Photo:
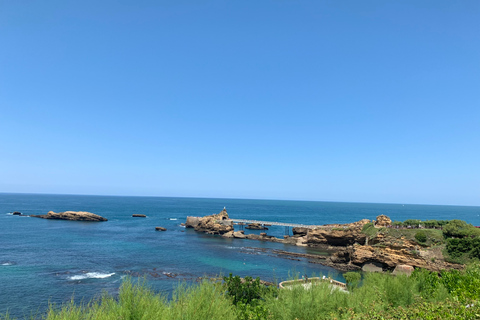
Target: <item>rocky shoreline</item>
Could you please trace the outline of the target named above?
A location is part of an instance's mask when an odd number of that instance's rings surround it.
[[[438,271],[448,269],[462,269],[463,265],[446,262],[439,248],[434,246],[425,246],[404,237],[393,237],[389,234],[380,232],[369,238],[363,231],[367,224],[379,230],[392,227],[392,220],[384,215],[380,215],[373,221],[366,219],[347,224],[334,224],[319,226],[293,228],[293,236],[284,236],[284,239],[268,235],[265,231],[259,234],[246,234],[243,230],[235,231],[233,222],[229,219],[228,212],[224,209],[218,214],[201,217],[188,217],[185,226],[189,228],[193,228],[197,231],[229,238],[245,239],[274,242],[306,247],[316,248],[329,254],[327,256],[308,254],[294,253],[280,250],[272,251],[271,254],[292,259],[305,258],[311,263],[317,263],[331,267],[341,271],[380,271],[413,270],[413,268],[422,268],[432,271]],[[263,226],[255,226],[256,229]]]

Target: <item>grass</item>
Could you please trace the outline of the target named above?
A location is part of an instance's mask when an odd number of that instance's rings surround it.
[[[399,240],[403,239],[416,242],[423,246],[431,246],[441,244],[444,242],[444,238],[442,230],[434,229],[406,229],[384,228],[386,227],[376,228],[372,223],[368,223],[363,227],[362,231],[369,239],[374,238],[377,234],[381,233],[385,235],[385,237],[391,237],[395,239]],[[418,232],[424,233],[426,237],[426,241],[421,242],[415,237]]]
[[[118,298],[105,294],[100,298],[85,304],[77,304],[73,302],[60,306],[51,305],[49,311],[40,319],[49,320],[109,320],[120,319],[124,320],[161,319],[209,320],[220,319],[277,319],[281,320],[306,319],[451,319],[455,318],[470,319],[480,319],[480,265],[475,263],[462,272],[454,270],[442,273],[440,278],[437,273],[416,270],[410,277],[403,275],[393,276],[389,274],[371,273],[363,274],[362,286],[349,286],[349,294],[337,290],[333,290],[328,282],[320,282],[308,289],[301,286],[292,286],[290,290],[280,289],[265,290],[258,288],[261,295],[252,302],[235,302],[225,283],[205,281],[195,285],[180,284],[169,301],[164,295],[154,293],[145,282],[133,283],[131,279],[126,278],[122,284]],[[11,320],[9,315],[0,316],[1,320]],[[242,294],[241,290],[235,293]]]

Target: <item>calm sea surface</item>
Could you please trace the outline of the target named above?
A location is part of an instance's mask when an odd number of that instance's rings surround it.
[[[232,218],[312,224],[347,223],[365,218],[372,219],[381,214],[386,214],[394,220],[417,219],[461,219],[480,226],[480,207],[445,206],[289,201],[144,197],[11,194],[0,194],[0,315],[8,310],[12,316],[21,317],[44,312],[49,303],[60,303],[69,301],[74,294],[76,300],[87,301],[105,291],[116,294],[123,278],[127,275],[144,276],[155,291],[170,294],[173,287],[181,281],[193,281],[198,277],[232,273],[244,276],[258,276],[265,280],[283,280],[295,274],[328,274],[342,281],[342,275],[333,269],[309,262],[285,259],[272,254],[271,248],[306,253],[316,253],[312,249],[274,243],[236,239],[229,239],[201,234],[179,226],[189,215],[200,216],[217,213],[225,207]],[[92,212],[108,218],[108,222],[97,223],[51,220],[14,216],[8,213],[19,211],[25,214],[45,214],[51,210],[57,212],[70,210]],[[285,228],[272,226],[267,233],[281,238],[285,233]],[[167,232],[155,232],[156,225],[168,228]],[[148,218],[132,218],[133,213],[146,214]],[[245,231],[256,233],[260,231]]]

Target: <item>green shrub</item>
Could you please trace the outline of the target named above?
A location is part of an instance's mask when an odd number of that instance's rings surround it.
[[[480,229],[475,227],[472,225],[467,223],[467,222],[460,220],[451,220],[450,222],[443,227],[443,232],[445,237],[454,237],[461,238],[469,236],[471,237],[475,237],[480,236]]]
[[[231,272],[228,277],[224,277],[224,281],[227,289],[227,294],[231,297],[234,304],[236,304],[240,302],[244,304],[250,304],[254,303],[262,298],[262,295],[266,293],[266,287],[260,283],[260,279],[258,277],[255,279],[247,276],[243,281],[239,276],[232,276]]]
[[[358,272],[347,272],[344,274],[343,275],[346,281],[348,288],[351,290],[359,286],[361,279],[361,274]]]
[[[416,240],[420,243],[425,243],[427,240],[427,235],[425,231],[421,230],[421,231],[416,232],[415,237]]]

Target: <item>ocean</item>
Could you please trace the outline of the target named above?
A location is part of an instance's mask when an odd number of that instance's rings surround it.
[[[50,303],[59,304],[70,301],[73,296],[76,301],[88,301],[104,292],[115,295],[124,277],[145,278],[153,290],[169,295],[180,282],[192,282],[203,276],[211,277],[230,274],[257,277],[269,281],[281,281],[297,275],[329,275],[338,280],[343,281],[342,274],[331,268],[303,260],[293,260],[275,255],[272,250],[276,249],[304,253],[322,253],[313,249],[275,243],[237,239],[229,239],[198,233],[180,226],[187,216],[201,216],[219,213],[225,206],[231,218],[310,224],[347,223],[366,218],[374,219],[381,214],[386,214],[393,220],[418,219],[461,219],[480,226],[480,207],[394,204],[347,203],[331,202],[223,199],[65,195],[14,194],[0,194],[0,315],[8,312],[13,316],[21,318],[44,313]],[[45,214],[49,211],[61,212],[66,210],[91,212],[107,218],[107,222],[87,222],[50,220],[10,215],[17,210],[25,215]],[[271,226],[266,233],[279,237],[285,236],[286,228]],[[131,214],[145,214],[148,218],[133,218]],[[154,231],[157,226],[168,228],[165,232]],[[245,230],[254,233],[262,232]]]

